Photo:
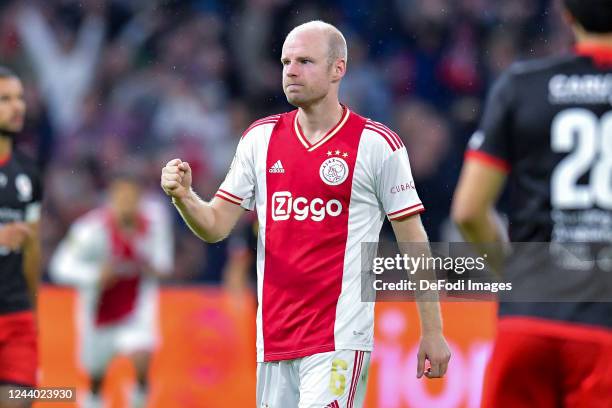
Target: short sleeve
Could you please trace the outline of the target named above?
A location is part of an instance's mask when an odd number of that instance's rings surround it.
[[[394,151],[383,160],[379,175],[376,182],[376,193],[390,221],[394,221],[402,219],[419,213],[424,211],[424,207],[418,195],[412,175],[408,156],[406,148],[403,147]]]
[[[239,143],[233,160],[228,173],[224,181],[221,185],[215,196],[222,199],[243,207],[248,210],[253,210],[255,205],[255,173],[253,151],[250,141],[253,138],[243,137]]]
[[[495,82],[488,96],[481,121],[478,130],[474,133],[469,142],[466,154],[466,159],[474,159],[482,161],[499,169],[506,172],[510,170],[511,155],[511,151],[512,117],[512,104],[513,96],[512,77],[510,73],[506,72]]]

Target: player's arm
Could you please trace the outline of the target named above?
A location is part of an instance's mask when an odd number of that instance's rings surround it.
[[[36,304],[37,295],[41,274],[41,262],[42,254],[40,240],[40,221],[30,222],[25,224],[28,229],[28,233],[22,248],[23,258],[23,272],[28,288],[32,304],[35,308]]]
[[[425,210],[414,186],[408,154],[399,137],[387,128],[385,132],[379,133],[381,126],[368,128],[372,135],[371,141],[377,141],[369,146],[372,172],[375,176],[373,185],[377,197],[391,223],[401,252],[409,257],[422,255],[429,256],[429,245],[427,236],[418,213]],[[421,326],[421,337],[418,355],[417,379],[425,375],[430,378],[444,376],[451,355],[443,334],[440,307],[435,293],[416,293]],[[419,279],[431,279],[436,278],[426,271],[417,271]],[[385,142],[386,137],[393,137],[400,146]],[[425,364],[428,359],[431,367],[426,371]],[[398,190],[399,185],[407,187]],[[376,134],[383,136],[377,139]]]
[[[65,284],[83,287],[91,287],[99,284],[102,278],[105,264],[99,257],[101,242],[104,238],[104,234],[101,228],[99,228],[90,220],[85,219],[75,222],[71,227],[66,237],[60,242],[51,259],[49,265],[49,272],[52,279],[59,284]]]
[[[458,185],[455,192],[452,205],[451,216],[465,240],[474,244],[476,250],[482,255],[486,255],[488,264],[499,274],[501,274],[501,267],[507,254],[507,247],[509,240],[506,229],[495,207],[497,201],[505,183],[506,177],[506,171],[494,166],[489,165],[482,161],[468,158],[464,164]]]
[[[506,172],[478,160],[467,159],[463,167],[459,181],[454,196],[452,206],[452,218],[467,241],[481,243],[507,242],[507,235],[495,206],[506,180]]]
[[[215,198],[211,202],[206,202],[197,196],[191,187],[192,181],[192,174],[189,164],[178,159],[173,159],[163,168],[161,178],[161,185],[165,193],[171,197],[175,206],[188,226],[198,237],[207,242],[214,243],[227,237],[244,211],[242,207],[224,200]]]
[[[20,251],[23,255],[23,272],[33,306],[35,306],[36,295],[41,273],[41,253],[39,235],[39,221],[32,221],[30,222],[13,222],[0,227],[0,245],[8,248],[13,251]]]
[[[513,70],[509,69],[497,80],[489,93],[478,131],[470,138],[465,162],[453,200],[451,215],[465,239],[476,244],[476,248],[479,252],[488,254],[488,263],[497,268],[503,261],[508,239],[506,231],[495,208],[496,203],[506,181],[506,176],[510,170],[513,156],[514,110],[517,103],[515,94],[516,88]],[[491,242],[501,244],[492,246]]]
[[[435,378],[442,377],[446,373],[451,354],[443,333],[442,319],[439,302],[428,295],[421,297],[417,294],[417,302],[421,328],[421,336],[418,354],[417,379],[424,375],[429,378]],[[397,240],[403,252],[411,252],[411,246],[406,246],[403,250],[401,243],[415,243],[419,248],[417,257],[425,250],[425,256],[429,256],[428,238],[424,229],[419,215],[415,215],[391,222]],[[425,365],[427,359],[430,363],[430,368],[426,372]]]
[[[513,114],[516,103],[514,94],[516,86],[513,79],[512,71],[506,71],[495,83],[489,93],[479,128],[468,144],[465,163],[453,199],[451,215],[466,240],[475,243],[501,243],[507,241],[506,234],[495,208],[495,204],[504,186],[512,156],[512,132],[514,120]]]

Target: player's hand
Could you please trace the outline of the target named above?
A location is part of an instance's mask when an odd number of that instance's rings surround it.
[[[438,333],[434,334],[427,334],[421,337],[419,349],[417,356],[418,361],[417,366],[417,378],[421,378],[424,374],[428,378],[440,378],[445,375],[451,355],[448,345],[442,333]],[[429,361],[429,367],[426,368],[426,360]]]
[[[179,159],[173,159],[167,163],[165,167],[162,169],[161,180],[161,187],[167,195],[177,199],[183,199],[189,194],[192,182],[192,173],[189,164]]]
[[[0,246],[7,247],[13,251],[18,250],[24,246],[27,240],[31,237],[32,233],[31,228],[25,223],[17,222],[13,222],[0,227]]]

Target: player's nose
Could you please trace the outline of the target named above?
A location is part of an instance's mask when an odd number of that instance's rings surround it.
[[[294,77],[298,75],[297,64],[293,63],[294,62],[290,62],[285,65],[285,75],[289,76],[290,77]]]

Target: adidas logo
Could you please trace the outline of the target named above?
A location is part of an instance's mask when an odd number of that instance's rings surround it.
[[[274,164],[269,170],[270,173],[285,173],[285,170],[280,160],[274,163]]]

